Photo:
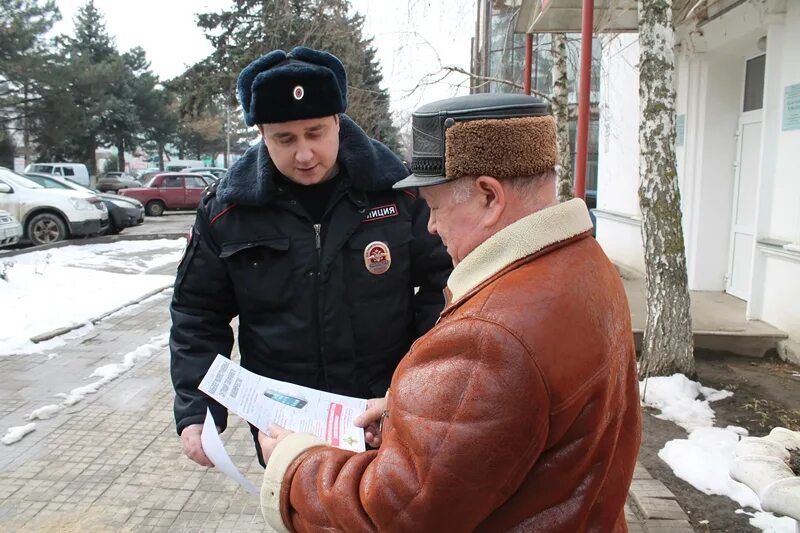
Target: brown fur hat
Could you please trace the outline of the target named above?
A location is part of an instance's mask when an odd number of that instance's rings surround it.
[[[485,119],[457,122],[446,130],[445,157],[445,175],[449,178],[486,175],[499,178],[534,176],[554,167],[557,162],[557,138],[556,127],[553,116],[541,116],[495,119]]]

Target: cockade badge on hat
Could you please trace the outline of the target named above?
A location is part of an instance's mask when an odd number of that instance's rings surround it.
[[[293,94],[294,99],[299,101],[300,100],[304,97],[304,90],[302,86],[298,85],[294,87]]]

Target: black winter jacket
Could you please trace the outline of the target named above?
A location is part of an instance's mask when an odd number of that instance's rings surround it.
[[[433,326],[444,304],[443,289],[452,266],[440,239],[427,233],[428,208],[415,194],[391,190],[391,185],[409,174],[402,162],[383,145],[371,139],[348,117],[341,115],[339,163],[344,173],[320,226],[315,224],[281,183],[263,142],[250,148],[219,183],[204,194],[184,257],[179,264],[171,307],[171,373],[176,395],[174,409],[178,433],[186,426],[203,422],[207,404],[218,426],[226,427],[226,410],[196,388],[217,354],[230,355],[234,338],[229,322],[239,315],[239,345],[242,366],[261,375],[327,391],[366,398],[384,395],[396,366],[415,339]],[[388,245],[392,261],[387,272],[373,275],[366,269],[365,248],[376,240]]]

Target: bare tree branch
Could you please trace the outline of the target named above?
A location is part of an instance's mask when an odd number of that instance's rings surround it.
[[[421,82],[410,91],[407,96],[411,94],[422,86],[440,82],[451,73],[462,74],[473,80],[481,81],[483,85],[489,83],[499,83],[520,90],[524,90],[523,86],[515,82],[500,78],[488,76],[483,76],[472,73],[461,67],[450,65],[441,66],[440,72],[445,72],[446,74],[440,78],[432,82]],[[531,94],[544,99],[549,102],[552,102],[552,96],[542,92],[531,89]],[[438,73],[433,73],[428,76],[432,76]]]

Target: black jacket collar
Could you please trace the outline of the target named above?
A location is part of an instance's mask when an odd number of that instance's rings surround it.
[[[343,113],[340,117],[340,141],[338,161],[345,168],[349,185],[354,188],[363,191],[380,191],[390,189],[392,185],[409,174],[408,170],[399,158],[381,143],[368,137],[362,129]],[[216,195],[222,202],[253,206],[263,205],[270,201],[278,192],[276,177],[278,172],[271,160],[262,140],[257,145],[250,147],[242,158],[232,165],[226,177],[219,182]]]

